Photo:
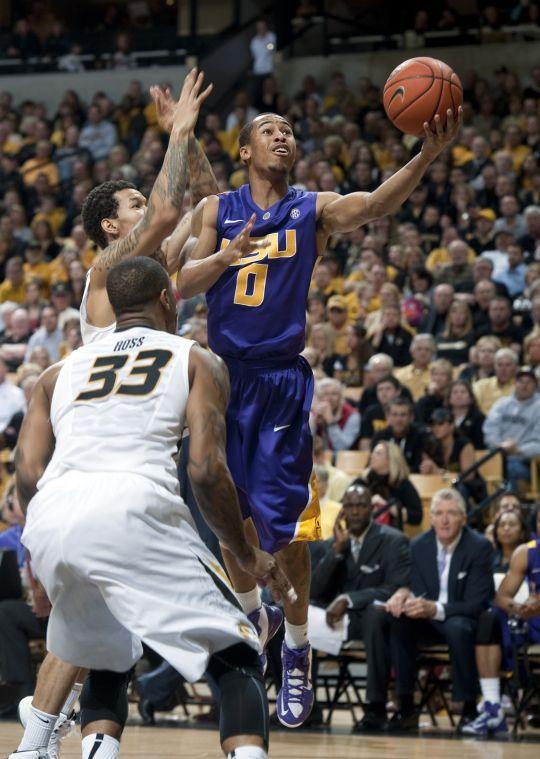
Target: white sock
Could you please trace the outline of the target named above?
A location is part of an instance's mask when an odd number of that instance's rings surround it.
[[[31,705],[29,716],[23,737],[18,748],[19,751],[30,750],[45,749],[47,746],[58,717],[58,715],[52,715],[39,710]]]
[[[81,683],[74,683],[74,684],[63,706],[62,705],[61,713],[69,717],[70,716],[79,697],[83,686]]]
[[[95,733],[89,735],[82,739],[82,759],[89,759],[90,756],[97,759],[118,759],[120,745],[119,741],[103,733]]]
[[[253,589],[247,592],[243,593],[236,592],[235,594],[245,614],[248,615],[262,606],[261,593],[259,587],[256,585]]]
[[[480,683],[483,699],[493,704],[500,704],[500,681],[498,677],[492,677],[488,678],[480,678]]]
[[[268,754],[263,748],[255,746],[243,746],[235,749],[230,753],[228,754],[227,759],[268,759]]]
[[[290,648],[297,649],[305,647],[308,643],[308,623],[300,625],[294,625],[285,620],[285,643]]]

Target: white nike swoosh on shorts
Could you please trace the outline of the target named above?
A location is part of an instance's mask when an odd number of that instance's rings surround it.
[[[285,424],[287,425],[278,426],[274,426],[274,432],[276,432],[289,427],[292,425],[290,424]]]
[[[224,220],[224,224],[245,223],[243,219],[234,220],[226,219],[228,220]]]

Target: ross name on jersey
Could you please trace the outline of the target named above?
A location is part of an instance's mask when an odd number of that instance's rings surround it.
[[[146,336],[140,336],[142,337],[131,338],[119,341],[115,345],[113,349],[114,352],[122,351],[140,347],[143,345]]]

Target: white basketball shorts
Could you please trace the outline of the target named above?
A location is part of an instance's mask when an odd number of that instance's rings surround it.
[[[226,574],[215,558],[204,546],[180,497],[157,486],[147,478],[129,473],[92,473],[70,472],[45,485],[31,500],[22,541],[31,553],[33,570],[44,586],[52,604],[47,636],[47,648],[65,662],[88,668],[126,672],[142,654],[142,640],[172,665],[190,682],[199,679],[206,669],[209,657],[214,653],[242,641],[259,651],[257,633],[236,603]]]

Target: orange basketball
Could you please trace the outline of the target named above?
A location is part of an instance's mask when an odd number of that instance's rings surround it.
[[[386,82],[383,93],[383,101],[386,114],[396,127],[407,134],[422,136],[424,132],[423,123],[428,122],[431,128],[435,127],[434,116],[439,114],[443,127],[446,123],[446,112],[450,108],[457,118],[458,107],[463,104],[463,90],[459,77],[448,65],[441,61],[430,57],[418,57],[407,60],[394,69]]]

